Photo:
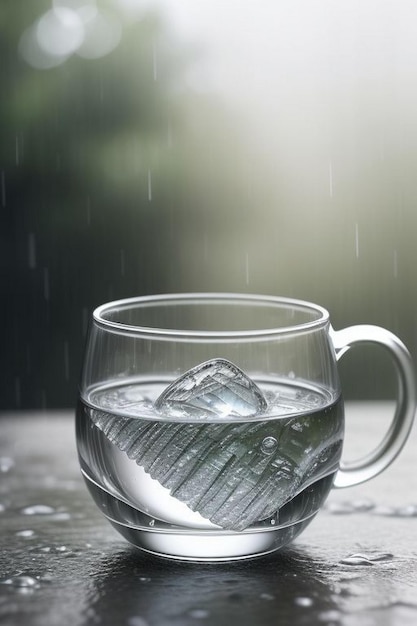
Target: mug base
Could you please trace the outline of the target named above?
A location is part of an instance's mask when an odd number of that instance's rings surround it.
[[[140,550],[153,555],[170,559],[186,561],[211,562],[216,562],[248,559],[267,555],[280,549],[288,544],[299,535],[312,520],[315,514],[308,518],[288,526],[268,529],[260,531],[227,532],[205,531],[176,532],[172,530],[167,531],[133,527],[122,525],[113,520],[109,520],[113,527],[130,543]]]

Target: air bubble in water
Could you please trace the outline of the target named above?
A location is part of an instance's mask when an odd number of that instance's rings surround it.
[[[278,444],[278,443],[275,437],[271,436],[266,436],[263,440],[261,444],[261,449],[264,454],[272,454],[275,450]]]

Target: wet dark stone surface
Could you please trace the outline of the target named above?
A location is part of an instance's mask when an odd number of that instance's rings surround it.
[[[186,625],[203,624],[212,626],[298,624],[362,626],[413,625],[417,623],[417,443],[414,431],[402,454],[384,474],[361,486],[341,491],[333,491],[324,509],[294,544],[280,553],[248,561],[219,564],[182,563],[148,556],[129,546],[99,513],[87,492],[80,475],[76,455],[72,414],[53,412],[40,414],[5,414],[0,417],[0,623],[5,626],[106,625],[127,626]],[[346,452],[351,457],[368,451],[382,435],[391,407],[387,404],[355,404],[349,407]]]

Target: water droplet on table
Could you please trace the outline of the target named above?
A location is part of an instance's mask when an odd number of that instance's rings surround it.
[[[2,584],[17,588],[27,588],[32,589],[40,587],[38,580],[30,575],[21,574],[11,577],[10,577],[1,581]]]
[[[392,517],[397,515],[397,510],[395,507],[391,506],[386,506],[383,505],[375,507],[375,508],[372,513],[375,515],[379,516],[383,516]]]
[[[148,622],[143,618],[139,616],[132,616],[127,619],[127,626],[149,626]]]
[[[353,513],[354,509],[351,503],[347,502],[330,502],[325,507],[328,512],[333,515],[348,515]]]
[[[55,513],[55,509],[52,507],[47,505],[41,504],[37,504],[35,505],[27,506],[21,511],[23,515],[49,515]]]
[[[29,538],[34,537],[35,533],[33,530],[29,529],[25,530],[23,530],[16,532],[16,536],[24,538]]]
[[[0,457],[0,472],[5,473],[9,472],[14,466],[15,464],[14,460],[12,458],[4,456],[5,457]]]
[[[392,561],[394,557],[391,553],[375,553],[370,555],[361,553],[355,553],[345,558],[340,561],[341,564],[350,565],[371,566],[375,563],[380,562]]]
[[[320,613],[319,612],[318,619],[322,622],[324,622],[330,626],[330,624],[339,624],[340,622],[341,615],[339,611],[335,610],[327,610],[329,611],[324,611]]]
[[[372,566],[373,564],[371,560],[364,555],[360,554],[354,554],[342,559],[341,559],[340,563],[342,564],[355,566],[357,565]]]
[[[372,510],[375,506],[375,505],[371,500],[365,499],[359,499],[351,502],[351,505],[356,512],[366,512]]]
[[[208,610],[204,609],[193,609],[187,614],[191,617],[197,619],[203,619],[207,618],[210,614]]]
[[[296,597],[294,601],[295,604],[302,607],[309,607],[313,605],[313,599],[309,597]]]
[[[260,595],[261,599],[271,601],[275,599],[275,596],[271,594],[267,593],[263,593]]]
[[[406,505],[398,508],[397,511],[397,516],[400,517],[417,517],[417,505],[411,504],[410,505]]]

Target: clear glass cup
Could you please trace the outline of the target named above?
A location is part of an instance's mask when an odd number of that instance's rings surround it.
[[[231,294],[200,294],[196,293],[141,297],[104,304],[94,311],[87,342],[76,422],[78,452],[83,475],[95,502],[113,526],[129,541],[146,552],[177,559],[216,561],[247,558],[275,551],[290,542],[309,524],[323,504],[331,488],[352,486],[367,480],[384,470],[402,449],[411,428],[416,406],[416,388],[411,358],[404,344],[388,330],[363,324],[338,331],[332,329],[327,311],[316,304],[278,297]],[[398,394],[395,415],[384,440],[368,456],[348,465],[341,462],[344,432],[344,409],[336,361],[352,346],[363,343],[384,345],[392,358],[398,377]]]

